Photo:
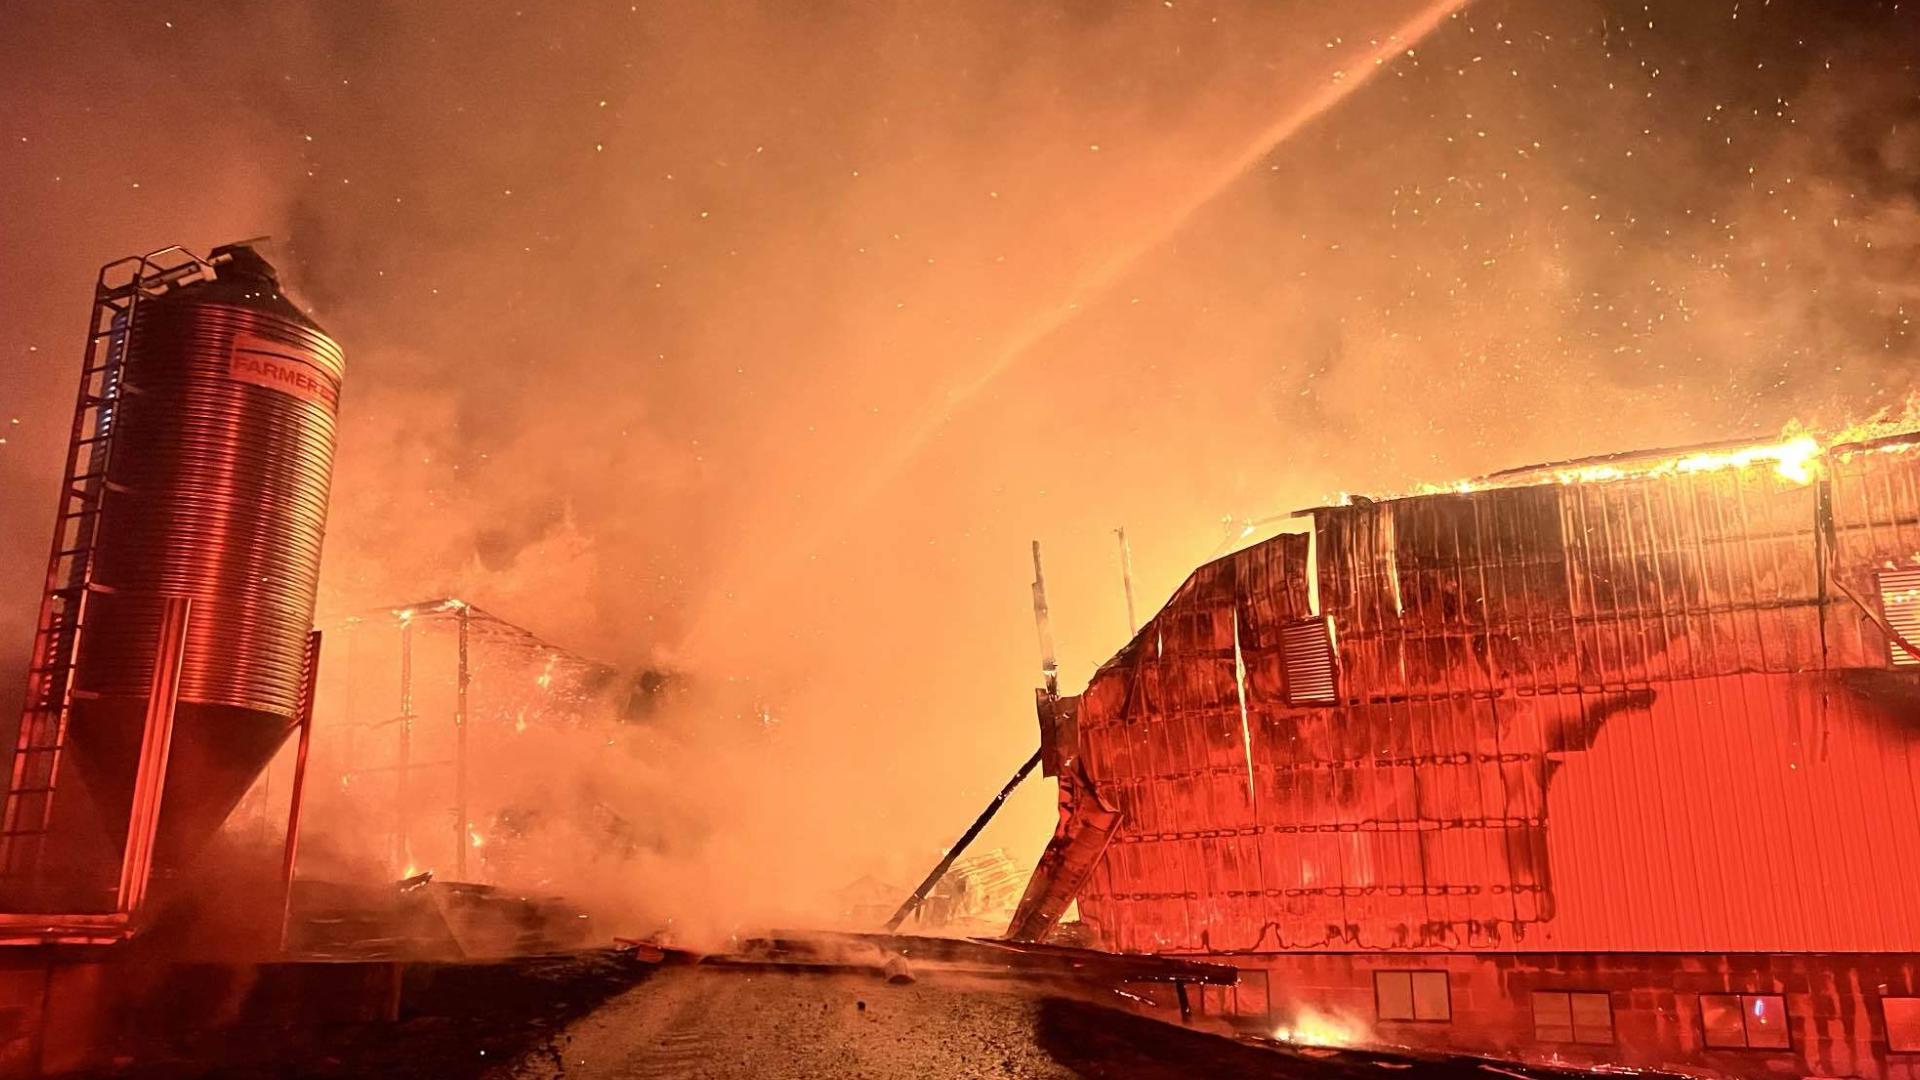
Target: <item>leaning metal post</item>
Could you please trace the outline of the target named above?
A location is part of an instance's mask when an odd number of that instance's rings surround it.
[[[1037,750],[1018,770],[910,896],[896,911],[885,925],[885,930],[891,932],[897,929],[924,901],[927,896],[952,865],[991,820],[1010,795],[1041,761],[1041,752]]]
[[[885,925],[887,932],[893,932],[919,907],[944,874],[992,819],[1009,796],[1042,760],[1043,750],[1036,749],[909,897],[899,907]],[[1058,693],[1058,668],[1047,600],[1040,542],[1034,539],[1031,545],[1034,574],[1031,591],[1042,662],[1042,673],[1046,694],[1050,697]]]
[[[130,917],[144,902],[150,880],[171,743],[192,602],[186,597],[167,597],[164,605],[134,784],[128,830],[116,896],[116,911]]]
[[[468,817],[468,714],[470,677],[469,654],[469,607],[461,602],[458,611],[458,661],[455,720],[456,731],[455,792],[456,805],[455,810],[456,843],[455,848],[456,877],[462,881],[467,880],[467,854],[471,841],[471,824]]]
[[[411,742],[413,713],[412,676],[413,643],[412,610],[400,614],[400,694],[399,737],[396,784],[394,844],[394,866],[398,876],[406,876],[410,871],[409,810],[409,774],[411,767]]]
[[[308,761],[322,637],[322,631],[312,630],[308,639],[304,685],[297,718],[298,738],[283,853],[282,890],[281,949],[285,948],[290,930],[293,886],[304,797],[304,780]]]
[[[1046,587],[1042,563],[1040,541],[1034,540],[1031,547],[1034,572],[1034,579],[1031,585],[1033,605],[1042,659],[1042,672],[1045,688],[1049,694],[1058,693],[1058,667],[1046,593]]]

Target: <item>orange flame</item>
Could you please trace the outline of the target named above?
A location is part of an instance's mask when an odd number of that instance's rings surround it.
[[[1542,467],[1440,485],[1421,485],[1415,494],[1469,493],[1488,489],[1551,482],[1563,484],[1600,483],[1624,479],[1681,475],[1766,466],[1780,479],[1796,485],[1812,484],[1830,454],[1862,452],[1860,444],[1913,436],[1869,448],[1876,452],[1902,452],[1920,447],[1920,395],[1915,396],[1897,418],[1884,412],[1830,434],[1818,435],[1791,424],[1778,442],[1736,447],[1684,451],[1665,458],[1621,456],[1608,460]]]
[[[1335,1016],[1303,1008],[1297,1013],[1289,1024],[1284,1024],[1274,1031],[1274,1039],[1294,1045],[1314,1047],[1346,1047],[1359,1045],[1365,1041],[1366,1033],[1360,1026]]]

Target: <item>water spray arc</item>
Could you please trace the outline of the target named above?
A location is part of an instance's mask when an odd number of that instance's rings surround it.
[[[813,551],[833,528],[896,479],[949,421],[1043,341],[1069,323],[1093,299],[1106,292],[1147,255],[1165,244],[1197,213],[1302,130],[1349,98],[1395,59],[1407,53],[1470,4],[1471,0],[1436,0],[1372,44],[1343,68],[1330,72],[1326,85],[1255,133],[1242,150],[1207,173],[1187,197],[1171,205],[1167,213],[1135,235],[1124,239],[1107,258],[1086,269],[1067,291],[1063,301],[1040,311],[1015,330],[979,371],[922,409],[903,437],[877,456],[874,466],[807,529],[796,531],[800,541],[791,552]]]

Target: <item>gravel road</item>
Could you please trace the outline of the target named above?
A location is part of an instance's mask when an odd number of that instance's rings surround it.
[[[974,993],[926,983],[892,986],[871,975],[766,973],[689,968],[668,970],[578,1020],[556,1037],[557,1068],[530,1055],[516,1075],[565,1077],[569,1080],[718,1080],[725,1078],[780,1080],[805,1077],[1015,1077],[1051,1080],[1076,1076],[1035,1046],[1033,1035],[1041,1002],[1001,988]]]
[[[1049,1080],[1080,1078],[1171,1080],[1175,1077],[1298,1077],[1327,1074],[1319,1064],[1007,983],[940,978],[893,986],[871,975],[813,974],[684,968],[664,970],[635,989],[612,998],[556,1034],[548,1049],[527,1055],[499,1076],[525,1080],[792,1080],[829,1077],[853,1080],[917,1080],[921,1078]]]

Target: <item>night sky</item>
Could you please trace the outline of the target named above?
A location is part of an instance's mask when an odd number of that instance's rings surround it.
[[[94,269],[124,253],[270,234],[289,283],[349,351],[324,610],[457,593],[585,653],[745,682],[782,717],[778,823],[747,822],[786,847],[826,832],[853,838],[837,873],[870,862],[902,877],[961,824],[1032,743],[1028,539],[1045,543],[1068,690],[1126,638],[1112,527],[1129,527],[1144,615],[1237,527],[1353,491],[1396,491],[1536,460],[1834,424],[1903,406],[1912,390],[1920,258],[1920,15],[1910,3],[1485,1],[1466,5],[1423,41],[1384,41],[1423,8],[1412,2],[792,4],[482,3],[9,4],[0,13],[0,441],[0,705],[18,695]],[[998,840],[1028,858],[1046,835],[1051,809],[1036,785]],[[1343,82],[1335,105],[1276,147],[1260,133]]]

